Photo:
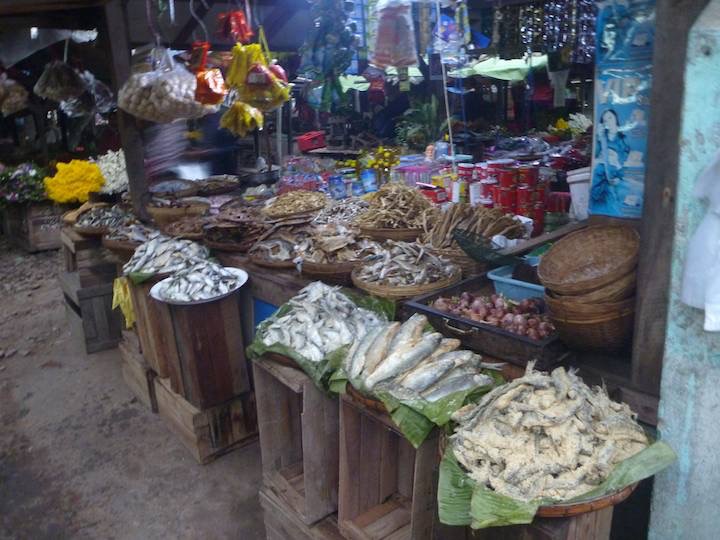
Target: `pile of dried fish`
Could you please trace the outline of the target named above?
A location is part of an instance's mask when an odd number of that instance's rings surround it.
[[[141,223],[133,223],[133,224],[116,227],[110,230],[105,236],[106,239],[117,241],[137,243],[137,244],[144,243],[162,234],[157,229],[144,225]]]
[[[328,201],[327,197],[323,193],[299,190],[282,194],[264,208],[265,215],[272,219],[278,218],[289,215],[318,210],[324,207]]]
[[[432,217],[425,220],[433,226],[424,227],[425,233],[422,238],[423,243],[428,244],[437,249],[458,248],[453,236],[453,232],[458,229],[477,234],[489,239],[496,235],[501,235],[511,239],[521,238],[525,231],[523,225],[511,216],[505,214],[499,209],[490,209],[482,207],[474,207],[466,203],[452,204],[449,209],[443,212],[436,209],[431,209]]]
[[[314,224],[326,224],[333,223],[350,224],[368,209],[369,203],[363,199],[357,198],[349,198],[334,202],[320,211],[313,221]]]
[[[217,243],[232,244],[240,251],[246,251],[269,229],[269,225],[265,223],[259,210],[251,207],[237,208],[232,207],[224,210],[219,214],[210,218],[206,218],[204,226],[204,236],[206,240]]]
[[[415,189],[404,184],[393,182],[385,185],[372,195],[368,211],[359,216],[354,222],[359,226],[365,228],[391,228],[395,229],[414,228],[430,228],[431,224],[427,221],[432,218],[432,214],[425,211],[431,208],[430,201]]]
[[[94,207],[80,214],[75,224],[78,227],[98,229],[109,229],[129,225],[135,221],[135,217],[118,205],[111,206],[113,207],[101,206]]]
[[[295,256],[295,246],[301,243],[312,234],[312,228],[306,224],[300,225],[289,225],[277,226],[266,235],[262,237],[250,248],[249,253],[267,261],[276,262],[285,262],[292,261]]]
[[[201,197],[171,198],[152,197],[150,201],[150,206],[158,208],[183,208],[196,205],[207,205],[209,208],[211,204],[207,198]]]
[[[169,278],[162,281],[157,290],[158,295],[164,300],[174,302],[195,302],[213,299],[225,295],[238,287],[241,282],[239,275],[219,265],[206,260],[195,260],[191,266],[176,272]]]
[[[470,351],[456,351],[461,342],[456,339],[448,339],[435,332],[422,334],[429,320],[423,315],[415,314],[404,323],[394,322],[375,329],[353,344],[344,362],[344,368],[350,380],[360,384],[364,390],[370,391],[376,388],[386,390],[400,399],[422,399],[432,402],[437,401],[454,393],[492,384],[492,378],[481,372],[482,368],[498,369],[500,365],[483,363],[480,356]]]
[[[380,325],[382,321],[378,315],[371,311],[357,306],[336,287],[331,287],[321,282],[313,282],[302,290],[285,305],[291,307],[288,312],[272,321],[265,329],[265,333],[262,339],[265,345],[281,344],[292,349],[304,357],[314,362],[319,362],[329,354],[343,346],[361,340],[367,333]]]
[[[364,282],[390,286],[399,286],[422,285],[442,280],[451,277],[459,272],[459,268],[445,259],[437,256],[430,252],[424,247],[415,243],[397,242],[388,240],[386,246],[380,253],[367,255],[357,272],[356,277]]]
[[[451,439],[454,455],[474,480],[502,494],[524,501],[540,498],[564,501],[586,493],[605,480],[616,464],[644,449],[649,443],[628,405],[610,400],[605,390],[599,387],[590,388],[576,375],[561,367],[548,374],[534,371],[531,363],[524,376],[498,388],[484,396],[477,405],[470,405],[456,412],[453,418],[459,425]]]
[[[195,239],[202,235],[204,222],[202,217],[198,216],[185,216],[166,225],[163,229],[164,233],[175,238],[186,238]]]
[[[175,272],[186,268],[196,263],[198,259],[207,259],[209,255],[208,249],[197,243],[187,240],[171,238],[163,235],[159,235],[144,243],[137,248],[129,261],[124,265],[123,270],[124,275],[136,273],[155,275]]]
[[[296,257],[296,262],[308,261],[313,263],[328,264],[355,261],[369,255],[379,253],[382,249],[380,244],[369,239],[358,237],[358,231],[341,224],[316,225],[310,229],[311,235],[294,246]]]

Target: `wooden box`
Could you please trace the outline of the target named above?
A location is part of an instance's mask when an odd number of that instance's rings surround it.
[[[197,408],[171,389],[169,380],[157,377],[154,380],[155,394],[158,412],[172,432],[176,434],[200,464],[206,464],[221,455],[255,440],[257,433],[257,423],[254,398],[252,391],[237,397],[221,405],[203,410]]]
[[[118,259],[108,250],[103,248],[100,237],[88,237],[80,235],[70,227],[64,227],[60,235],[63,253],[64,267],[65,272],[76,272],[82,287],[109,283],[118,275],[117,268]]]
[[[235,397],[250,390],[249,374],[244,351],[241,322],[242,318],[238,291],[227,297],[214,301],[193,305],[178,305],[166,304],[171,322],[177,355],[176,366],[171,361],[167,365],[173,385],[186,400],[199,409],[204,409],[225,403]],[[172,360],[172,351],[166,350],[166,356]],[[168,340],[167,344],[172,348],[172,341]]]
[[[309,377],[297,369],[262,358],[252,364],[258,409],[258,424],[260,437],[264,485],[287,503],[304,524],[310,525],[337,511],[338,483],[338,445],[339,427],[337,401],[321,392]]]
[[[3,229],[7,238],[14,244],[30,252],[55,249],[60,248],[60,233],[62,226],[62,215],[68,208],[63,205],[58,205],[48,201],[34,203],[12,204],[7,206],[3,212]]]
[[[91,353],[116,347],[121,339],[122,317],[120,310],[112,310],[113,283],[85,287],[81,287],[77,272],[61,272],[58,278],[65,298],[66,310],[71,327],[78,331],[85,344],[86,353]]]
[[[260,504],[263,510],[267,540],[340,540],[344,538],[338,531],[336,515],[334,514],[325,518],[312,526],[305,524],[291,506],[270,489],[266,487],[262,487],[259,493]]]
[[[137,335],[131,331],[123,331],[123,336],[119,346],[122,364],[121,368],[124,381],[137,398],[141,402],[154,412],[157,412],[157,404],[155,394],[155,390],[154,379],[156,375],[145,360],[141,352]]]
[[[404,438],[387,415],[374,412],[355,402],[344,394],[340,400],[340,465],[338,519],[340,531],[346,538],[354,540],[428,540],[436,537],[437,519],[436,491],[439,462],[438,435],[435,429],[416,451]]]

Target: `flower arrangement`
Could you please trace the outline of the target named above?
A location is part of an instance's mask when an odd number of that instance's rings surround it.
[[[20,203],[46,200],[46,195],[43,180],[48,171],[31,163],[25,163],[15,167],[10,167],[3,169],[0,173],[0,205],[4,205],[10,203]]]
[[[73,160],[68,163],[58,163],[56,175],[44,179],[45,188],[49,198],[58,203],[79,202],[86,202],[90,192],[99,192],[105,181],[98,164],[84,160]]]

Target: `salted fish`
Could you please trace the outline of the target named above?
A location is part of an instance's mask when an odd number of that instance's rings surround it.
[[[384,331],[384,327],[378,327],[367,333],[361,340],[356,340],[357,346],[353,352],[353,356],[349,358],[347,374],[352,379],[356,379],[360,374],[364,366],[367,352],[374,342],[377,337]]]
[[[399,351],[400,347],[404,347],[409,348],[417,342],[421,338],[424,327],[428,324],[428,320],[426,316],[421,314],[415,313],[408,320],[404,322],[395,336],[390,343],[388,350],[391,352]]]
[[[449,371],[455,367],[472,360],[476,355],[471,351],[451,351],[436,356],[435,353],[428,358],[424,360],[417,366],[402,377],[398,382],[402,386],[418,392],[422,392],[445,375]]]
[[[424,399],[431,402],[437,401],[454,393],[463,391],[492,384],[493,379],[485,374],[479,374],[458,373],[454,374],[451,373],[426,390],[421,394]]]
[[[383,332],[379,333],[367,351],[364,359],[357,358],[357,362],[363,362],[362,375],[365,378],[374,371],[378,364],[386,358],[390,345],[402,325],[398,322],[393,322],[387,326]]]
[[[378,382],[391,378],[412,368],[425,358],[429,356],[436,349],[442,338],[442,334],[436,333],[430,333],[423,337],[418,344],[409,349],[405,348],[404,343],[400,343],[398,349],[390,354],[366,379],[365,383],[368,389],[372,389]]]

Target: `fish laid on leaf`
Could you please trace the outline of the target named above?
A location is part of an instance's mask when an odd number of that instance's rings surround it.
[[[225,295],[238,287],[241,278],[236,274],[221,266],[206,260],[198,260],[192,266],[174,273],[171,277],[162,282],[162,286],[158,288],[158,294],[164,299],[170,301],[189,302],[209,300]]]
[[[469,405],[456,412],[453,418],[459,424],[451,440],[454,455],[473,480],[507,496],[525,501],[541,498],[563,501],[580,496],[603,482],[617,463],[634,455],[648,446],[648,439],[627,404],[611,401],[605,390],[599,387],[590,388],[574,373],[558,367],[549,374],[538,372],[529,364],[525,375],[488,393],[475,405]]]
[[[436,282],[451,277],[459,272],[459,268],[445,259],[435,255],[422,246],[414,243],[400,242],[388,240],[386,249],[378,253],[370,254],[365,257],[357,273],[357,278],[365,282],[388,286],[401,286],[422,285]]]
[[[365,335],[381,326],[384,322],[379,315],[367,309],[358,306],[337,287],[332,287],[320,282],[314,282],[304,288],[285,305],[290,308],[287,312],[271,321],[264,331],[262,341],[267,346],[281,344],[292,349],[304,357],[314,362],[319,362],[332,352],[346,345],[351,345],[362,340]]]
[[[205,247],[193,241],[181,239],[174,239],[163,235],[159,235],[138,247],[129,261],[123,266],[123,275],[135,273],[155,275],[156,274],[172,273],[186,268],[193,265],[199,259],[207,259],[210,251]]]

